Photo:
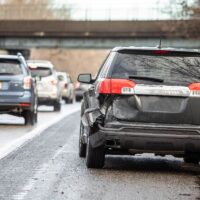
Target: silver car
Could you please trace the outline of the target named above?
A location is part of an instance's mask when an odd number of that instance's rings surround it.
[[[57,72],[57,75],[60,82],[62,94],[62,99],[65,100],[66,103],[73,103],[74,97],[74,86],[72,81],[69,75],[70,74],[68,74],[64,72]]]
[[[28,63],[30,69],[33,77],[36,77],[37,83],[38,99],[39,105],[50,105],[54,106],[54,111],[60,111],[61,107],[61,90],[59,82],[53,65],[51,62],[42,60],[29,60]]]

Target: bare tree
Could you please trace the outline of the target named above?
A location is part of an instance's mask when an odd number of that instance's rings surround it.
[[[1,5],[0,8],[0,19],[45,19],[49,20],[54,19],[68,19],[70,18],[69,11],[70,11],[68,7],[63,5],[59,7],[55,7],[55,3],[53,5],[51,0],[0,0]]]

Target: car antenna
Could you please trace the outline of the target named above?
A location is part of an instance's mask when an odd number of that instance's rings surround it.
[[[160,38],[159,43],[157,46],[158,49],[161,49],[162,47],[162,40]]]

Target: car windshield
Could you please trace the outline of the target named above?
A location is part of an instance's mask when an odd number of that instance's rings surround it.
[[[113,65],[112,78],[118,78],[135,79],[139,82],[144,81],[154,82],[160,82],[155,79],[162,80],[162,82],[166,84],[188,85],[187,84],[200,81],[200,57],[166,56],[144,55],[128,54],[122,53],[118,53],[116,58],[114,61]]]
[[[31,73],[33,77],[46,77],[52,75],[52,70],[49,68],[42,67],[38,67],[36,68],[31,68]]]
[[[0,59],[0,75],[19,75],[23,73],[22,70],[21,65],[20,67],[20,62],[18,60],[14,60]]]

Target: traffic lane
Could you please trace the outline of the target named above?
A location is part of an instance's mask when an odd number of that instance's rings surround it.
[[[9,199],[20,200],[25,199],[30,200],[40,199],[44,200],[55,199],[61,200],[68,199],[72,200],[83,199],[92,199],[96,200],[103,199],[179,199],[197,199],[199,196],[198,173],[199,169],[192,166],[185,167],[181,159],[176,159],[170,156],[166,158],[157,157],[147,154],[140,156],[106,156],[105,168],[100,170],[94,169],[87,169],[85,165],[85,160],[78,157],[78,137],[80,114],[79,112],[67,117],[55,125],[49,128],[29,143],[19,149],[0,161],[0,199]]]
[[[43,125],[48,125],[46,124],[52,123],[53,120],[77,107],[80,108],[80,103],[75,103],[73,104],[62,104],[61,111],[59,112],[55,112],[53,111],[53,107],[49,106],[40,106],[38,109],[38,122],[36,125],[32,126],[25,126],[24,123],[24,119],[25,118],[8,115],[6,114],[0,115],[0,149],[4,148],[5,147],[9,144],[13,142],[27,134],[31,131]]]
[[[0,160],[0,199],[23,199],[23,196],[26,191],[30,191],[34,189],[35,185],[34,183],[37,179],[36,175],[41,173],[45,170],[50,162],[49,167],[52,161],[53,163],[53,158],[57,152],[59,152],[63,145],[67,143],[68,139],[73,133],[77,123],[77,118],[79,121],[79,112],[74,115],[67,116],[64,121],[62,120],[55,126],[50,127],[43,132],[42,134],[35,138],[30,142],[26,144],[17,150]],[[65,127],[66,124],[69,124],[69,126]]]

